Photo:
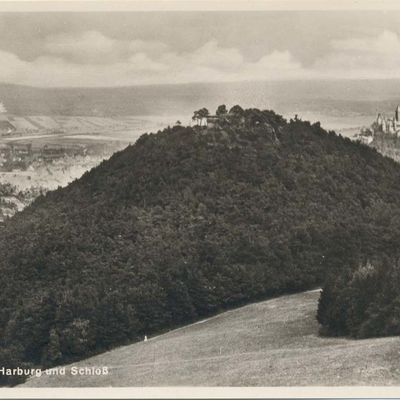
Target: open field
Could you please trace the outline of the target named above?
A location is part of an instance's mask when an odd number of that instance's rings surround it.
[[[211,318],[132,345],[125,346],[68,366],[65,376],[43,376],[39,378],[31,378],[22,386],[37,387],[61,387],[184,386],[290,386],[400,385],[400,338],[396,337],[355,341],[343,338],[322,338],[318,336],[318,325],[315,318],[319,291],[310,291],[257,303],[223,313]],[[101,376],[88,375],[82,376],[71,376],[71,366],[85,367],[108,366],[109,375]]]
[[[14,133],[0,137],[1,140],[14,140],[30,138],[34,139],[38,137],[50,136],[79,135],[108,135],[115,140],[121,139],[126,140],[128,135],[132,139],[145,132],[156,131],[174,123],[178,120],[184,121],[185,124],[190,122],[190,115],[152,116],[134,116],[104,117],[82,116],[52,116],[40,115],[20,116],[10,115],[6,118],[13,124],[17,131]]]

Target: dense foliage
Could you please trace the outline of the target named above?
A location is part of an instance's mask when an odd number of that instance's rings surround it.
[[[400,335],[400,269],[398,257],[389,257],[385,253],[381,253],[380,257],[372,261],[354,261],[335,276],[330,276],[325,285],[319,302],[318,319],[322,326],[321,333],[336,336],[345,335],[360,338],[396,335]]]
[[[169,128],[156,134],[144,135],[135,144],[118,153],[67,187],[41,196],[30,206],[7,222],[0,234],[0,337],[1,341],[0,364],[10,366],[28,363],[46,367],[79,358],[183,324],[224,309],[269,296],[311,288],[322,283],[328,271],[337,270],[361,254],[373,254],[378,247],[395,246],[381,217],[390,210],[400,215],[400,166],[367,147],[323,130],[319,125],[297,120],[287,122],[271,111],[243,110],[237,106],[221,128],[209,129],[201,126]]]
[[[396,335],[400,335],[400,248],[398,244],[400,233],[400,217],[399,208],[395,202],[386,203],[378,202],[370,211],[370,216],[360,233],[369,239],[370,248],[363,253],[354,252],[350,258],[343,263],[339,271],[329,273],[323,288],[318,309],[318,320],[321,325],[321,333],[336,336],[344,335],[361,338]],[[376,149],[394,159],[398,160],[398,140],[391,137],[380,136],[372,143]]]

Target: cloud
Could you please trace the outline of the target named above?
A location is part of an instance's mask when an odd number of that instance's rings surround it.
[[[395,33],[386,30],[376,37],[360,38],[349,39],[339,40],[332,40],[331,45],[334,50],[352,52],[350,53],[359,52],[373,54],[387,54],[400,49],[400,45],[398,35]]]
[[[224,71],[233,71],[244,66],[244,60],[242,54],[236,48],[224,48],[219,46],[216,40],[211,40],[195,51],[187,56],[188,61],[195,66],[213,68]]]
[[[400,43],[399,36],[395,33],[386,30],[374,37],[353,38],[342,40],[332,40],[331,45],[332,51],[315,62],[313,68],[315,74],[325,76],[329,78],[337,77],[358,78],[374,78],[378,79],[391,78],[400,78]]]
[[[267,56],[261,57],[258,62],[248,62],[238,49],[221,46],[216,40],[210,40],[192,52],[178,53],[172,50],[165,44],[159,41],[134,40],[130,41],[112,39],[99,32],[90,31],[79,34],[59,34],[48,37],[44,44],[45,55],[41,56],[30,62],[22,60],[12,53],[0,52],[2,61],[0,69],[0,81],[40,86],[101,86],[196,82],[215,81],[228,81],[258,79],[278,79],[296,71],[300,67],[287,52],[274,52]]]
[[[44,43],[44,49],[47,54],[64,58],[69,61],[79,64],[110,64],[119,62],[136,56],[137,53],[141,54],[144,53],[152,55],[156,55],[164,52],[168,50],[168,46],[162,42],[154,41],[146,41],[138,39],[130,41],[113,39],[106,36],[100,32],[94,30],[73,34],[65,33],[54,35],[47,37]]]
[[[53,55],[66,57],[78,63],[95,62],[101,62],[105,60],[111,60],[116,53],[119,55],[121,51],[118,41],[112,39],[105,36],[101,33],[96,31],[88,31],[80,34],[66,34],[66,33],[54,35],[47,37],[44,44],[44,48],[48,54]]]
[[[147,54],[156,55],[165,53],[170,48],[164,43],[159,41],[145,40],[141,40],[138,39],[126,42],[126,47],[125,51],[129,53],[144,52]]]
[[[264,56],[257,62],[249,65],[250,70],[249,73],[258,76],[264,76],[265,79],[278,79],[283,78],[290,79],[303,78],[306,76],[306,72],[298,61],[295,60],[289,51],[273,51],[270,55]]]
[[[60,34],[47,37],[43,45],[44,53],[32,61],[26,61],[9,52],[0,51],[0,81],[40,86],[104,86],[171,83],[235,81],[252,80],[379,78],[400,78],[400,41],[398,35],[388,30],[374,36],[333,40],[327,44],[327,52],[315,60],[311,66],[305,67],[288,51],[273,51],[268,54],[261,54],[257,60],[248,60],[238,48],[223,46],[215,40],[206,41],[203,45],[191,52],[176,52],[163,42],[138,39],[134,40],[122,40],[110,38],[98,31],[89,31],[78,34]]]
[[[41,57],[32,62],[26,62],[19,59],[10,53],[0,52],[0,57],[2,61],[0,65],[0,81],[4,82],[46,87],[57,86],[116,86],[131,85],[145,83],[153,83],[154,79],[154,72],[160,73],[164,69],[164,65],[158,63],[148,59],[146,55],[140,53],[133,56],[126,62],[119,62],[108,65],[104,64],[97,65],[93,64],[79,64],[67,62],[62,58],[50,56]]]

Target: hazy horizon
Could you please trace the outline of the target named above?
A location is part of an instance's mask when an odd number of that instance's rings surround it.
[[[9,83],[11,82],[0,81],[0,86],[17,86],[35,89],[51,90],[54,89],[70,89],[74,90],[85,89],[91,90],[131,88],[142,87],[155,87],[182,86],[216,85],[221,84],[227,85],[230,84],[255,84],[259,83],[270,84],[303,83],[309,83],[311,79],[306,79],[276,79],[271,81],[259,79],[251,79],[239,81],[223,81],[219,82],[211,81],[186,82],[174,83],[175,82],[167,83],[141,83],[126,85],[100,86],[87,86],[83,85],[79,86],[67,86],[63,85],[57,86],[41,86],[33,84]],[[400,76],[397,78],[387,78],[383,77],[379,78],[333,78],[327,79],[322,78],[312,79],[312,83],[333,83],[340,82],[344,83],[349,82],[385,82],[383,83],[392,82],[400,82]]]
[[[348,129],[369,126],[380,111],[391,115],[400,101],[400,80],[338,80],[334,81],[314,81],[310,91],[308,81],[295,81],[211,83],[178,84],[122,87],[90,88],[42,88],[5,84],[0,84],[0,99],[4,104],[10,115],[22,116],[37,115],[60,116],[139,117],[143,116],[162,117],[168,124],[178,119],[185,124],[189,124],[194,110],[205,107],[213,113],[218,105],[226,104],[228,108],[238,103],[245,108],[271,109],[287,118],[292,118],[296,113],[301,118],[312,122],[320,121],[324,128],[348,133]]]

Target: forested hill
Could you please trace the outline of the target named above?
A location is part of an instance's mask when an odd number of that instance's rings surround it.
[[[227,308],[277,294],[311,288],[322,283],[328,271],[335,271],[351,259],[397,247],[397,237],[391,226],[382,222],[382,214],[400,211],[400,166],[368,147],[326,132],[318,125],[296,120],[288,122],[271,111],[243,110],[236,105],[226,121],[216,128],[176,126],[155,134],[143,135],[135,144],[118,153],[65,188],[50,192],[7,222],[0,234],[0,326],[1,342],[0,365],[13,366],[24,362],[46,367],[79,358],[180,325]]]

